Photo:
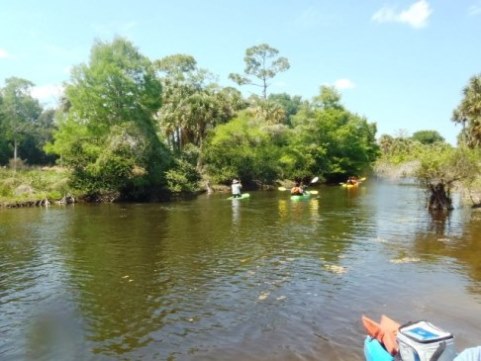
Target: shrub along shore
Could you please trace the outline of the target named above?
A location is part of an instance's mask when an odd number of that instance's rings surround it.
[[[5,208],[14,208],[38,206],[48,206],[52,204],[63,204],[74,203],[78,195],[69,187],[69,178],[70,172],[64,168],[56,167],[45,167],[43,168],[38,168],[14,170],[4,168],[0,170],[0,207]]]
[[[60,167],[34,167],[36,168],[21,169],[16,171],[6,168],[0,168],[0,208],[47,207],[53,205],[63,205],[81,202],[114,202],[123,200],[120,193],[106,193],[96,196],[84,192],[71,186],[71,173],[68,169]],[[144,200],[149,201],[175,200],[181,198],[189,198],[204,192],[230,193],[230,186],[225,184],[211,184],[206,181],[201,181],[195,191],[191,192],[175,193],[164,190],[161,195],[157,194],[152,194],[152,198]],[[278,188],[274,185],[260,184],[253,182],[246,185],[245,189],[273,190]],[[292,181],[286,180],[278,184],[292,186]]]

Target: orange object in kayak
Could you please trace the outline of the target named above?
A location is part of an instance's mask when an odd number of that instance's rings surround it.
[[[397,322],[384,315],[382,315],[380,323],[378,323],[367,317],[363,315],[362,320],[364,326],[369,336],[378,340],[382,344],[384,345],[386,349],[390,354],[394,355],[398,353],[399,347],[396,338],[397,332],[400,326]]]

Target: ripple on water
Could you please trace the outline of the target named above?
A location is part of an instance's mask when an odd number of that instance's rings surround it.
[[[3,228],[0,243],[0,266],[6,277],[0,277],[0,333],[5,336],[0,343],[0,359],[12,358],[26,350],[25,320],[37,312],[38,305],[51,303],[65,310],[77,334],[75,347],[77,359],[110,360],[126,359],[141,360],[175,359],[180,360],[301,360],[338,359],[362,360],[363,329],[359,317],[363,313],[375,318],[384,313],[401,321],[427,318],[456,331],[463,346],[480,339],[479,329],[473,327],[481,314],[479,262],[475,255],[481,250],[476,223],[431,221],[417,201],[418,194],[412,189],[399,191],[395,185],[378,185],[374,183],[355,193],[327,187],[314,202],[291,203],[284,195],[265,192],[254,193],[248,202],[237,202],[236,206],[221,197],[200,197],[196,200],[165,205],[111,205],[75,208],[52,213],[28,213],[28,225],[19,221]],[[452,308],[452,304],[463,305],[463,310]]]

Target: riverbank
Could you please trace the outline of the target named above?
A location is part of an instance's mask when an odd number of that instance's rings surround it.
[[[79,202],[111,203],[119,200],[119,194],[105,194],[101,196],[93,197],[89,197],[70,187],[70,171],[65,168],[54,166],[56,167],[40,167],[15,170],[4,168],[0,169],[0,208],[45,207],[58,204],[62,205]],[[212,193],[230,193],[230,185],[220,184],[210,184],[207,180],[200,183],[200,188],[197,192],[189,193],[176,193],[164,194],[160,197],[156,196],[152,199],[159,200],[189,199],[203,192]],[[280,186],[288,188],[293,186],[292,180],[282,180],[273,185],[265,184],[254,181],[244,184],[243,191],[256,190],[261,190],[270,191],[275,190]]]
[[[7,169],[5,168],[0,170],[0,208],[17,208],[39,206],[45,207],[54,204],[65,204],[74,203],[76,198],[74,192],[69,185],[69,178],[70,174],[67,169],[59,167],[44,167],[40,168],[32,168],[17,170]]]

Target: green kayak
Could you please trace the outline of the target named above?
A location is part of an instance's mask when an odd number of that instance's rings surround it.
[[[296,201],[308,199],[310,198],[311,194],[309,191],[305,191],[303,195],[293,195],[289,198],[291,198],[291,200]]]
[[[242,193],[240,197],[234,197],[232,196],[227,199],[229,200],[240,200],[245,199],[250,197],[250,194],[248,193]]]

